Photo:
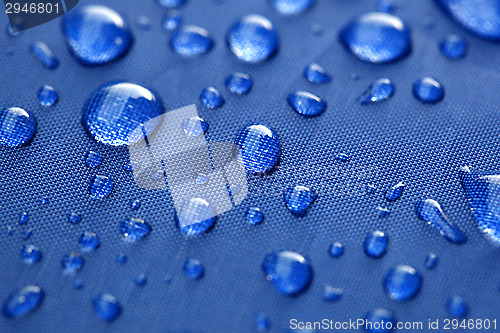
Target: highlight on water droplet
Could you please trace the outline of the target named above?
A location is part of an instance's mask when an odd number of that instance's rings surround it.
[[[305,91],[296,91],[289,94],[287,98],[288,103],[294,110],[300,114],[308,117],[312,116],[316,116],[324,112],[326,108],[326,102],[319,97],[309,92]]]
[[[0,143],[5,146],[10,147],[19,147],[28,144],[33,139],[37,125],[35,118],[30,112],[18,107],[10,107],[0,111]]]
[[[100,153],[96,151],[90,151],[86,154],[85,158],[86,164],[88,167],[95,168],[99,166],[100,165],[102,161],[102,157]]]
[[[309,82],[318,84],[330,82],[331,80],[331,75],[321,66],[315,63],[311,63],[313,64],[308,65],[305,70],[304,72],[304,76]]]
[[[287,188],[284,194],[284,200],[287,207],[294,215],[299,216],[304,216],[308,208],[317,196],[312,190],[307,187],[299,185],[295,185],[297,186]]]
[[[376,309],[367,313],[365,317],[365,330],[369,333],[387,333],[392,331],[396,326],[397,321],[392,313],[388,310],[381,308],[376,308]]]
[[[177,10],[172,10],[167,13],[163,19],[163,21],[162,25],[165,30],[169,31],[173,31],[179,27],[181,25],[182,21],[182,14]]]
[[[44,296],[44,292],[39,286],[33,285],[29,285],[20,289],[14,293],[10,294],[3,304],[2,312],[6,317],[15,318],[23,316],[33,311],[40,306],[43,300]]]
[[[269,0],[269,2],[274,9],[279,13],[286,16],[297,15],[302,13],[310,8],[315,4],[315,0]]]
[[[405,186],[403,182],[399,182],[386,191],[385,196],[386,199],[391,202],[396,200],[400,198],[403,192]]]
[[[106,197],[109,195],[113,188],[113,183],[111,179],[109,177],[101,175],[97,175],[92,178],[90,183],[89,190],[90,193],[92,198],[96,198],[101,199]]]
[[[329,253],[331,257],[336,258],[337,258],[343,255],[345,250],[344,249],[344,245],[340,242],[335,242],[331,244],[329,248]]]
[[[278,252],[270,253],[263,259],[262,268],[266,276],[267,280],[271,282],[275,289],[279,292],[286,295],[294,295],[306,289],[310,283],[312,278],[312,268],[308,260],[298,253],[290,251],[282,251]]]
[[[364,91],[362,95],[361,95],[356,99],[362,104],[368,104],[382,101],[387,100],[393,96],[395,88],[392,82],[389,78],[380,78],[370,85],[367,90]]]
[[[447,300],[446,307],[448,311],[448,313],[454,317],[459,318],[465,318],[468,312],[468,307],[463,297],[459,296],[452,296]]]
[[[181,211],[176,213],[175,218],[176,222],[182,233],[189,235],[193,235],[203,233],[214,225],[216,218],[215,207],[206,200],[202,198],[192,198],[182,205]]]
[[[108,294],[101,294],[93,298],[92,303],[93,308],[98,317],[105,321],[110,322],[116,319],[120,315],[121,311],[121,305],[115,296]]]
[[[41,64],[46,68],[52,70],[59,66],[59,60],[55,56],[49,47],[43,42],[36,42],[30,45],[30,50],[33,56],[38,59]]]
[[[246,213],[246,218],[247,222],[253,225],[260,224],[262,221],[264,217],[264,215],[260,208],[256,207],[249,207]]]
[[[75,273],[81,269],[84,263],[84,259],[77,253],[73,252],[69,254],[64,256],[61,262],[62,265],[65,273],[71,274]]]
[[[380,258],[386,253],[387,249],[388,242],[388,238],[384,232],[376,230],[372,232],[367,235],[364,241],[364,250],[367,255],[374,258]]]
[[[384,287],[387,294],[392,300],[403,301],[407,300],[415,296],[419,292],[422,282],[422,278],[418,272],[413,267],[406,265],[399,265],[390,269],[387,273],[384,280]]]
[[[432,78],[428,77],[424,77],[415,82],[413,86],[413,93],[416,98],[425,104],[431,104],[439,102],[443,99],[445,94],[443,86],[436,80]]]
[[[43,85],[38,92],[38,97],[42,106],[46,106],[47,107],[52,106],[57,102],[59,98],[58,93],[52,86],[48,85]]]
[[[37,262],[40,261],[41,257],[41,251],[36,246],[32,245],[24,245],[21,251],[21,258],[22,256],[24,262],[28,264],[32,264]]]
[[[205,273],[205,269],[200,260],[190,258],[186,260],[183,268],[185,276],[190,279],[194,280],[201,279]]]
[[[253,85],[253,81],[249,75],[244,73],[239,72],[235,72],[226,78],[225,83],[228,90],[233,93],[241,95],[247,94],[251,89]]]
[[[185,56],[195,56],[208,53],[214,47],[214,41],[209,35],[208,31],[198,26],[190,25],[184,25],[172,34],[169,43],[170,46],[175,53]]]
[[[152,229],[144,220],[137,218],[129,218],[122,221],[120,226],[120,230],[125,239],[130,242],[135,242],[143,238],[150,233]]]
[[[333,302],[337,301],[341,299],[343,295],[343,289],[339,288],[336,288],[329,285],[325,285],[323,292],[323,300],[329,302]]]
[[[83,252],[89,252],[95,250],[100,244],[100,240],[96,233],[94,232],[85,231],[79,238],[79,242],[81,246]]]
[[[465,39],[460,36],[453,34],[449,34],[440,42],[439,47],[441,51],[444,56],[450,59],[458,59],[462,58],[466,55],[467,49],[467,45]]]

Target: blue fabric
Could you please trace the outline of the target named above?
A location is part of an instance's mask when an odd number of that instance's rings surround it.
[[[410,26],[413,45],[409,56],[393,64],[377,65],[361,62],[343,48],[336,34],[355,14],[376,8],[376,0],[318,0],[315,6],[298,17],[282,17],[265,1],[190,1],[181,9],[185,24],[196,24],[208,30],[216,44],[205,56],[187,59],[174,54],[168,47],[169,34],[160,26],[167,10],[154,1],[96,0],[120,12],[131,25],[135,43],[125,57],[101,67],[84,67],[69,53],[61,29],[60,19],[29,30],[14,38],[0,32],[0,107],[20,106],[33,112],[39,124],[33,141],[25,148],[0,147],[0,302],[18,288],[35,283],[45,291],[45,300],[36,311],[18,320],[0,317],[0,332],[253,332],[256,313],[268,314],[272,332],[285,332],[292,318],[304,321],[357,319],[378,306],[390,310],[399,321],[422,321],[449,318],[445,305],[450,296],[463,296],[469,307],[469,318],[499,319],[500,250],[489,244],[478,229],[457,175],[463,165],[499,174],[500,170],[499,45],[479,38],[458,26],[432,1],[400,0],[396,13]],[[153,88],[161,97],[168,111],[195,103],[201,116],[210,124],[206,136],[209,141],[233,141],[240,129],[254,121],[275,129],[283,148],[279,168],[266,177],[249,176],[250,193],[243,203],[218,218],[213,228],[201,236],[187,239],[175,226],[173,202],[168,191],[138,189],[130,173],[122,169],[128,158],[127,148],[103,146],[89,138],[81,122],[82,110],[89,96],[101,85],[112,80],[126,80]],[[236,18],[253,13],[264,15],[274,23],[282,39],[278,54],[268,62],[256,65],[241,63],[225,46],[225,34]],[[282,250],[298,251],[312,263],[313,281],[306,291],[292,298],[279,294],[265,278],[261,265],[267,253]],[[463,246],[447,242],[415,215],[415,203],[428,197],[437,200],[452,222],[470,238]],[[386,271],[401,263],[415,267],[423,277],[422,289],[414,299],[401,303],[389,299],[382,288]],[[81,249],[78,240],[84,230],[97,233],[102,244],[95,252],[82,254],[86,262],[75,277],[84,282],[81,290],[73,288],[73,277],[62,274],[62,256]],[[318,117],[306,118],[292,110],[285,99],[294,90],[308,90],[327,101],[327,110]],[[284,207],[283,190],[296,184],[313,188],[318,195],[303,218],[294,216]],[[425,75],[435,78],[446,88],[444,100],[434,105],[424,105],[412,95],[412,83]],[[360,105],[355,99],[379,77],[389,77],[397,87],[391,100],[371,105]],[[113,294],[122,304],[122,315],[112,323],[103,322],[92,309],[92,299],[103,292]],[[129,217],[143,218],[153,229],[140,243],[124,244],[119,223]],[[439,43],[449,32],[463,36],[469,45],[467,57],[452,62],[439,52]],[[367,233],[379,229],[390,237],[386,255],[378,260],[365,256],[362,244]],[[223,85],[227,76],[236,71],[248,73],[255,81],[247,96],[233,95]],[[45,69],[29,52],[29,45],[40,40],[47,44],[61,63],[56,70]],[[92,200],[87,190],[94,175],[107,175],[114,180],[113,192],[103,200]],[[206,86],[216,86],[226,98],[223,108],[207,111],[197,98]],[[303,76],[304,68],[315,61],[333,75],[332,81],[322,85],[311,84]],[[59,101],[53,108],[40,107],[36,92],[47,83],[59,92]],[[200,259],[206,269],[202,279],[188,280],[182,272],[186,258]],[[28,243],[40,247],[42,260],[29,267],[21,260],[21,248]],[[325,284],[344,289],[343,299],[333,303],[321,301]],[[250,206],[260,207],[266,216],[259,226],[246,223],[245,213]],[[386,190],[401,181],[406,185],[401,199],[389,203],[383,196]],[[97,169],[86,167],[85,156],[91,150],[101,152],[103,162]],[[327,248],[334,240],[344,243],[345,255],[331,258]],[[436,270],[426,271],[423,260],[430,251],[440,256]],[[136,22],[138,15],[146,15],[153,22],[150,30],[142,30]],[[82,214],[82,222],[72,225],[66,217],[71,212]],[[141,273],[147,277],[147,285],[138,288],[133,279]],[[28,211],[29,222],[19,226],[19,213]],[[390,215],[380,219],[377,205],[390,209]],[[131,210],[130,199],[141,199],[140,210]],[[349,163],[333,159],[340,152],[350,156]],[[121,252],[129,258],[123,265],[114,259]],[[323,33],[315,34],[310,26],[320,24]],[[6,27],[7,15],[0,15],[0,27]],[[378,189],[369,195],[365,189],[370,183]],[[23,238],[29,229],[33,232],[28,241]]]

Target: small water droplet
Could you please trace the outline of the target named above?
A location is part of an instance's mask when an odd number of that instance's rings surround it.
[[[23,212],[19,214],[19,224],[26,224],[28,222],[29,218],[29,213],[27,212]]]
[[[131,172],[139,170],[141,167],[140,163],[135,161],[130,161],[130,162],[123,165],[123,169],[128,172]]]
[[[282,252],[271,253],[266,256],[263,262],[262,267],[265,273],[266,277],[273,285],[278,292],[288,295],[294,295],[304,290],[309,284],[312,278],[312,268],[309,262],[303,256],[298,253],[290,251],[280,251]]]
[[[259,332],[266,332],[270,329],[271,325],[271,324],[270,320],[268,316],[264,314],[257,314],[255,317],[254,322],[256,331]]]
[[[51,86],[49,85],[43,85],[38,92],[38,97],[42,106],[44,106],[48,107],[54,105],[58,100],[58,94],[56,90]]]
[[[243,61],[250,63],[258,63],[269,59],[277,53],[279,46],[279,37],[278,33],[271,22],[265,17],[258,15],[248,15],[243,17],[233,24],[229,30],[226,37],[228,46],[231,52],[238,58]]]
[[[194,182],[198,185],[205,185],[207,184],[209,180],[207,175],[203,173],[198,173],[194,175]]]
[[[449,34],[442,40],[439,46],[441,51],[446,58],[453,59],[459,59],[464,57],[467,51],[467,45],[465,40],[460,36],[452,34]]]
[[[396,200],[400,198],[401,197],[405,186],[403,182],[399,182],[386,191],[385,196],[386,199],[391,202]]]
[[[349,162],[350,161],[350,157],[347,154],[343,153],[340,153],[336,154],[334,158],[339,161],[345,162]]]
[[[208,230],[215,223],[216,217],[215,208],[207,200],[200,198],[192,198],[183,205],[180,211],[175,215],[175,219],[182,233],[189,235],[193,235],[202,233]]]
[[[3,305],[3,311],[4,315],[8,317],[15,318],[23,316],[31,312],[39,307],[44,297],[44,293],[42,289],[38,286],[34,285],[29,285],[22,288],[9,296],[6,300]]]
[[[78,214],[74,212],[70,212],[72,213],[68,213],[67,217],[69,222],[74,223],[79,223],[82,219],[82,217]]]
[[[378,102],[386,100],[392,97],[394,93],[395,89],[392,81],[388,78],[380,78],[370,85],[368,89],[364,91],[365,92],[356,99],[361,103],[359,104],[366,104]]]
[[[205,107],[209,109],[213,109],[221,107],[224,103],[224,99],[222,95],[219,90],[214,87],[206,87],[202,92],[200,96],[200,99],[205,106]]]
[[[323,295],[323,300],[327,301],[328,302],[333,302],[337,301],[341,299],[343,295],[343,291],[342,289],[333,287],[329,285],[324,286]]]
[[[318,36],[322,35],[324,31],[323,27],[318,23],[313,23],[310,28],[313,33]]]
[[[142,287],[147,284],[147,279],[145,275],[146,274],[138,274],[134,279],[134,284],[140,287]]]
[[[129,218],[121,222],[120,228],[121,232],[127,241],[133,242],[137,241],[141,239],[150,233],[152,229],[144,220],[137,218]]]
[[[345,250],[343,244],[339,242],[335,242],[331,244],[329,248],[329,253],[331,257],[337,258],[343,255]]]
[[[249,75],[239,72],[235,72],[226,78],[225,83],[228,90],[233,93],[241,95],[247,94],[251,89],[253,85],[253,81]]]
[[[190,279],[195,280],[202,278],[205,272],[205,268],[204,267],[200,261],[196,259],[188,258],[190,259],[187,259],[184,265],[183,269],[186,277]]]
[[[446,306],[449,313],[450,314],[457,318],[465,318],[468,312],[468,307],[463,297],[457,296],[453,296],[448,299]]]
[[[92,299],[92,304],[93,308],[96,313],[102,320],[110,322],[116,319],[120,315],[121,311],[121,306],[117,298],[112,295],[108,294],[101,294]]]
[[[36,262],[40,261],[41,257],[41,253],[39,249],[36,246],[32,245],[24,245],[21,251],[21,255],[25,263],[30,264],[36,263]]]
[[[175,30],[181,25],[182,21],[182,16],[180,12],[176,10],[171,10],[164,17],[162,25],[165,30],[169,31],[173,31]]]
[[[259,224],[261,223],[264,217],[264,215],[260,208],[256,207],[249,207],[246,214],[246,218],[247,222],[254,225]]]
[[[381,12],[388,13],[394,13],[397,7],[396,2],[395,0],[377,0],[377,10]]]
[[[61,263],[63,267],[65,273],[71,273],[69,274],[75,273],[81,269],[84,263],[84,259],[77,253],[73,252],[68,255],[65,255],[62,260]]]
[[[12,226],[8,226],[7,229],[7,233],[9,236],[13,234],[14,232],[14,228]]]
[[[101,163],[102,162],[102,158],[100,153],[95,151],[91,151],[86,154],[85,159],[87,166],[94,168],[98,167]]]
[[[31,236],[33,233],[32,229],[31,228],[27,231],[26,232],[23,238],[24,240],[28,240]]]
[[[109,195],[113,188],[113,183],[111,179],[109,177],[101,175],[97,175],[92,178],[90,183],[89,190],[90,193],[93,198],[100,198],[98,199],[104,198]]]
[[[186,0],[158,0],[158,3],[162,6],[168,8],[179,8],[183,6],[188,1]]]
[[[413,93],[415,97],[423,103],[431,104],[436,103],[440,101],[444,98],[444,94],[445,94],[443,86],[436,80],[432,78],[428,77],[423,77],[425,78],[420,79],[414,83],[413,88]]]
[[[411,51],[411,39],[409,29],[401,19],[393,15],[379,12],[369,12],[358,16],[345,27],[341,30],[340,38],[346,48],[357,57],[362,60],[373,63],[385,63],[395,61],[404,57]]]
[[[371,257],[376,258],[380,258],[387,252],[388,238],[383,231],[373,231],[367,235],[364,241],[364,249],[366,254]]]
[[[307,66],[304,72],[304,77],[310,82],[319,84],[324,83],[330,82],[331,80],[331,75],[327,73],[327,71],[321,66],[315,63],[314,63]]]
[[[440,234],[442,236],[449,241],[459,244],[465,243],[467,240],[467,236],[451,223],[448,218],[444,213],[440,205],[437,201],[430,199],[427,199],[420,201],[416,204],[416,208],[417,216],[435,228]]]
[[[49,47],[45,43],[41,42],[36,42],[30,45],[30,50],[33,56],[36,57],[45,68],[53,70],[59,66],[59,60],[55,56]]]
[[[377,190],[376,186],[372,185],[367,185],[366,188],[366,192],[369,193],[373,193]]]
[[[82,251],[87,252],[95,250],[100,244],[100,240],[96,233],[87,231],[85,231],[80,237],[79,242],[82,248]]]
[[[178,54],[185,56],[195,56],[208,53],[214,47],[214,41],[209,35],[208,31],[198,26],[190,25],[184,25],[171,35],[169,44],[173,51]]]
[[[199,117],[190,117],[192,118],[185,119],[182,124],[183,129],[187,136],[196,137],[206,132],[208,128],[208,123],[203,119]]]
[[[83,286],[83,281],[79,279],[75,279],[73,283],[73,287],[77,290],[81,290],[82,289],[84,285]]]
[[[389,311],[382,308],[378,308],[374,310],[367,313],[365,317],[366,325],[365,323],[365,328],[368,333],[387,333],[392,331],[396,326],[396,321],[394,315]]]
[[[139,209],[141,205],[141,201],[138,199],[131,199],[130,204],[132,210],[137,210]]]
[[[418,292],[422,283],[422,279],[420,275],[413,267],[406,265],[399,265],[394,268],[391,268],[387,273],[384,280],[384,284],[385,290],[387,294],[392,300],[403,301],[407,300],[415,296]]]
[[[75,57],[84,64],[93,65],[105,64],[118,58],[126,53],[130,48],[133,42],[133,38],[128,26],[120,14],[108,7],[100,5],[87,5],[77,7],[64,16],[62,27],[69,47]]]
[[[144,15],[140,15],[139,17],[138,15],[136,22],[139,27],[140,28],[144,30],[150,30],[151,28],[151,19],[148,17]]]
[[[386,217],[390,215],[390,210],[387,208],[380,206],[379,205],[376,209],[378,212],[379,217],[382,218]]]
[[[5,146],[10,147],[20,147],[30,142],[34,136],[37,125],[35,118],[30,112],[18,107],[10,107],[0,111],[0,143]]]
[[[40,196],[39,199],[40,203],[43,204],[43,205],[48,204],[49,200],[49,199],[42,196]]]
[[[117,254],[116,257],[117,263],[118,261],[121,265],[122,264],[126,263],[127,259],[127,256],[125,254],[121,253],[119,254]]]
[[[316,0],[269,0],[269,2],[274,9],[279,13],[287,16],[300,14],[307,10],[313,6]]]
[[[9,37],[18,37],[21,33],[21,31],[15,32],[13,32],[12,28],[9,23],[8,23],[6,27],[6,32]],[[18,27],[21,28],[23,27]]]
[[[289,94],[287,100],[290,106],[297,112],[305,116],[316,116],[324,112],[326,108],[326,102],[319,97],[309,92],[305,91],[296,91]]]
[[[438,264],[439,260],[438,261],[438,256],[434,253],[429,253],[426,257],[425,262],[424,264],[427,269],[431,270],[435,268]]]
[[[286,206],[294,215],[299,216],[304,216],[308,208],[312,202],[316,199],[317,195],[311,190],[307,187],[298,185],[287,189],[284,194],[284,198]]]

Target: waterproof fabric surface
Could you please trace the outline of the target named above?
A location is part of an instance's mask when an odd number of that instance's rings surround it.
[[[461,166],[500,173],[499,45],[476,37],[458,26],[432,1],[399,1],[396,14],[409,24],[412,35],[411,55],[395,63],[376,65],[362,62],[345,50],[338,40],[338,32],[355,14],[376,8],[375,0],[320,0],[308,11],[296,17],[282,17],[265,1],[240,1],[190,0],[181,9],[185,24],[195,24],[207,29],[216,42],[213,50],[204,56],[183,59],[168,48],[169,35],[160,25],[167,10],[153,0],[133,1],[109,0],[101,2],[121,13],[131,26],[135,43],[123,58],[99,67],[82,67],[67,49],[59,19],[13,37],[0,33],[0,107],[20,106],[34,113],[38,124],[34,140],[24,148],[0,148],[0,301],[18,288],[35,283],[45,291],[45,299],[37,310],[19,319],[0,318],[0,332],[253,332],[255,314],[264,312],[271,320],[271,332],[286,332],[290,319],[317,321],[326,318],[337,321],[361,318],[369,311],[379,307],[389,309],[399,321],[423,321],[450,318],[445,305],[450,296],[461,295],[469,306],[468,319],[500,319],[500,250],[488,243],[477,227],[458,177]],[[105,82],[124,79],[152,88],[160,95],[167,111],[196,103],[199,115],[209,123],[206,140],[232,142],[241,128],[254,121],[272,127],[281,139],[282,153],[278,170],[265,177],[249,176],[250,194],[240,205],[218,217],[214,227],[198,237],[186,238],[175,225],[173,204],[168,190],[147,190],[137,187],[131,174],[121,168],[128,160],[128,148],[103,146],[89,138],[81,123],[83,106],[92,92]],[[252,66],[238,61],[225,46],[225,34],[236,18],[253,13],[264,15],[274,23],[281,37],[279,53],[268,62]],[[310,260],[315,275],[309,289],[293,298],[279,294],[266,279],[260,265],[268,252],[280,250],[298,251]],[[450,243],[417,217],[414,203],[427,197],[438,200],[449,217],[470,239],[463,246]],[[412,265],[424,276],[421,291],[414,299],[404,302],[390,301],[381,284],[388,269],[400,264]],[[61,258],[68,253],[81,250],[77,240],[84,230],[98,233],[102,244],[94,253],[84,254],[85,264],[75,277],[62,274]],[[291,110],[285,99],[293,90],[308,90],[324,98],[329,106],[319,117],[306,118]],[[285,207],[282,190],[295,184],[310,186],[320,194],[303,217],[295,217]],[[412,96],[412,83],[423,76],[432,76],[442,83],[447,94],[442,102],[426,106]],[[389,76],[397,88],[392,99],[378,104],[361,105],[355,100],[375,79]],[[122,306],[122,315],[111,324],[100,320],[92,309],[92,299],[101,292],[116,295]],[[140,217],[152,226],[152,233],[136,244],[123,244],[119,223],[127,217]],[[451,32],[465,37],[469,46],[466,58],[451,62],[438,51],[439,41]],[[365,256],[362,245],[367,232],[379,229],[390,237],[386,255],[378,260]],[[252,75],[255,87],[245,96],[232,95],[224,86],[224,79],[235,70]],[[43,40],[61,61],[56,70],[45,69],[29,52],[30,43]],[[91,200],[87,189],[91,177],[97,174],[110,176],[116,185],[108,198]],[[198,98],[203,88],[213,85],[220,89],[227,103],[219,110],[204,109]],[[304,68],[315,61],[333,75],[332,82],[317,86],[303,79]],[[61,100],[49,109],[38,105],[37,90],[46,83],[56,87]],[[182,268],[187,257],[201,260],[206,270],[203,278],[195,281],[185,278]],[[43,255],[40,262],[28,267],[19,254],[24,244],[38,245]],[[329,304],[321,299],[325,284],[344,289],[342,300]],[[407,185],[400,200],[390,203],[383,197],[385,190],[401,181]],[[261,207],[266,217],[257,227],[246,222],[245,213],[249,206]],[[90,149],[102,153],[103,163],[96,170],[86,166],[84,156]],[[328,255],[328,246],[335,240],[345,244],[345,255],[335,260]],[[436,270],[425,270],[424,259],[430,251],[440,256]],[[142,30],[135,21],[142,14],[151,19],[151,30]],[[65,216],[72,211],[82,214],[82,222],[72,225]],[[142,288],[134,284],[134,276],[144,273],[149,281]],[[130,199],[141,199],[139,211],[130,210]],[[29,212],[29,222],[18,225],[20,212]],[[392,213],[380,219],[377,206],[388,208]],[[349,154],[349,163],[334,159],[337,153]],[[121,252],[129,258],[124,265],[114,259]],[[75,278],[84,282],[81,291],[72,287]],[[368,183],[377,186],[375,193],[365,193]],[[7,26],[7,15],[0,15],[0,26]],[[310,26],[320,24],[322,33],[314,33]],[[29,240],[23,240],[28,229],[33,231]]]

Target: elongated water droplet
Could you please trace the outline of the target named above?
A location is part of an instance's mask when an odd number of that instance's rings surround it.
[[[235,72],[225,79],[225,84],[227,89],[233,93],[241,95],[247,94],[251,89],[253,85],[253,82],[249,75],[239,72]]]
[[[189,235],[193,235],[202,233],[208,230],[215,223],[216,217],[215,208],[207,200],[200,198],[192,198],[186,202],[175,216],[176,221],[182,233]]]
[[[19,147],[28,144],[34,136],[37,125],[35,118],[30,112],[18,107],[10,107],[0,111],[0,143],[5,146],[10,147]]]
[[[395,90],[394,86],[389,78],[380,78],[370,85],[368,89],[364,93],[358,97],[358,101],[362,104],[366,104],[373,103],[386,100],[392,97]]]
[[[254,225],[256,224],[260,224],[262,221],[264,217],[264,215],[260,208],[256,207],[249,207],[246,214],[246,218],[247,222]]]
[[[394,201],[400,198],[403,192],[405,186],[403,182],[399,182],[386,191],[385,196],[385,198],[389,201]]]
[[[206,87],[202,92],[200,96],[200,99],[205,106],[209,109],[213,109],[221,107],[224,103],[224,99],[222,95],[218,89],[214,87]]]
[[[317,196],[314,192],[305,186],[297,185],[298,186],[291,187],[286,190],[284,194],[284,200],[287,207],[294,215],[299,216],[304,216],[307,210],[307,209],[316,198]]]
[[[205,272],[205,268],[204,267],[200,261],[196,259],[188,258],[190,259],[187,259],[184,265],[184,270],[185,276],[189,278],[189,279],[196,280],[202,278]]]
[[[336,288],[329,285],[324,286],[323,295],[323,300],[327,301],[328,302],[333,302],[337,301],[341,299],[343,295],[343,290],[340,288]]]
[[[417,216],[435,228],[440,234],[442,236],[449,241],[459,244],[465,243],[467,240],[467,236],[449,221],[448,217],[444,213],[439,203],[432,199],[426,199],[417,203],[416,208]]]
[[[441,51],[446,58],[453,59],[459,59],[465,56],[467,49],[467,45],[465,40],[461,37],[457,35],[451,34],[445,37],[441,42],[439,46]]]
[[[186,0],[158,0],[158,3],[162,6],[168,8],[179,8],[183,6],[188,1]]]
[[[391,268],[387,273],[384,280],[384,284],[385,290],[387,294],[391,299],[399,301],[404,301],[409,299],[415,296],[418,292],[422,283],[422,279],[420,275],[413,267],[405,265],[401,265]]]
[[[27,245],[23,247],[21,251],[21,255],[25,263],[30,264],[36,263],[36,262],[40,261],[41,257],[41,253],[39,249],[36,246],[32,245]]]
[[[331,80],[331,75],[327,73],[325,69],[319,65],[314,63],[307,66],[304,72],[304,77],[310,82],[319,84],[324,83],[330,82]]]
[[[381,308],[376,308],[376,309],[367,313],[365,317],[366,325],[365,323],[365,328],[368,333],[387,333],[392,331],[396,326],[396,320],[393,314],[389,311],[385,309]]]
[[[44,106],[48,107],[53,105],[57,102],[59,97],[57,92],[52,86],[48,85],[44,85],[38,92],[38,97],[42,106]]]
[[[163,20],[163,21],[162,25],[165,30],[169,31],[173,31],[179,27],[181,25],[182,21],[182,16],[180,12],[176,10],[172,10],[167,13]]]
[[[93,308],[96,313],[102,320],[110,322],[116,319],[120,315],[121,311],[121,306],[117,298],[110,294],[101,294],[92,299],[92,304]]]
[[[69,274],[75,273],[81,269],[84,263],[84,259],[77,253],[73,252],[68,255],[65,255],[62,260],[61,263],[63,267],[65,273],[71,273]]]
[[[101,163],[102,161],[102,157],[100,153],[95,151],[91,151],[87,153],[85,159],[87,166],[94,168],[98,167]]]
[[[297,15],[302,13],[314,5],[315,0],[269,0],[269,2],[274,9],[279,13],[283,15]]]
[[[438,264],[439,260],[437,255],[433,253],[429,253],[426,258],[424,264],[427,269],[431,270],[435,268]]]
[[[331,244],[329,248],[329,253],[331,257],[337,258],[343,255],[345,250],[344,251],[344,246],[342,243],[338,242],[335,242]]]
[[[375,258],[379,258],[383,256],[386,252],[388,243],[388,238],[383,231],[373,231],[367,235],[364,241],[364,249],[366,254],[371,257]]]
[[[26,224],[28,222],[29,218],[29,213],[27,212],[23,212],[19,214],[19,224]]]
[[[425,78],[420,79],[414,83],[413,88],[413,93],[415,97],[423,103],[430,104],[436,103],[442,100],[445,94],[443,86],[436,80],[432,78],[428,77],[423,77]]]
[[[205,54],[209,52],[214,46],[214,42],[210,36],[208,31],[198,26],[190,25],[185,25],[180,28],[171,36],[169,44],[173,51],[178,54],[185,56],[195,56]]]
[[[80,237],[79,242],[82,248],[82,251],[87,252],[95,250],[100,244],[100,240],[96,233],[87,231],[85,231]]]
[[[34,57],[36,57],[45,68],[53,70],[59,66],[59,60],[55,56],[49,47],[45,43],[41,42],[36,42],[31,45],[30,50]]]
[[[113,183],[111,179],[111,178],[102,175],[98,175],[93,177],[90,182],[89,191],[92,197],[95,198],[101,199],[106,197],[109,195],[113,188]]]
[[[16,292],[10,295],[6,300],[3,305],[3,314],[8,317],[15,318],[23,316],[31,312],[39,307],[44,297],[44,293],[42,289],[38,286],[34,285],[29,285],[22,288]]]
[[[350,161],[350,157],[347,154],[343,153],[340,153],[336,154],[334,158],[339,161],[345,162],[349,162]]]
[[[316,116],[324,112],[326,108],[326,102],[319,97],[309,92],[305,91],[296,91],[288,95],[287,100],[290,106],[297,112],[305,116]]]
[[[272,283],[275,289],[282,294],[293,295],[303,291],[309,284],[312,278],[312,268],[309,262],[303,256],[298,253],[290,251],[280,251],[282,252],[271,253],[266,256],[263,262],[262,267],[268,280]]]
[[[120,228],[121,232],[126,240],[132,242],[138,241],[143,238],[150,233],[152,229],[144,220],[137,218],[129,218],[121,222]]]

